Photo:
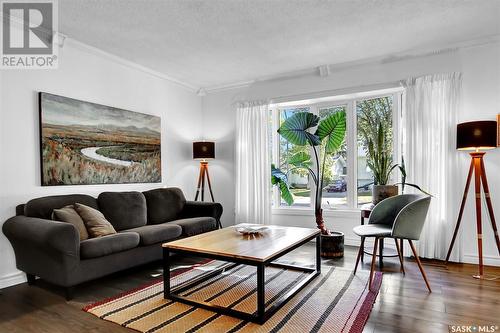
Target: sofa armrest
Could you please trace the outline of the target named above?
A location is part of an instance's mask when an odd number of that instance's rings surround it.
[[[78,231],[72,224],[37,218],[22,216],[16,216],[7,220],[3,225],[2,230],[11,243],[22,243],[22,246],[28,248],[33,246],[40,250],[47,249],[67,256],[79,258],[80,243]]]
[[[205,202],[191,201],[187,201],[181,213],[181,218],[202,217],[212,217],[219,221],[223,211],[223,206],[219,203]]]

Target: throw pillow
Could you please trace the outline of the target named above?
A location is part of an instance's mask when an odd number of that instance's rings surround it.
[[[85,240],[89,238],[89,235],[82,219],[78,213],[74,209],[73,205],[69,205],[59,209],[54,209],[52,213],[52,220],[69,223],[75,226],[79,233],[80,240]]]
[[[74,207],[77,213],[79,214],[83,221],[91,238],[100,237],[113,234],[116,234],[114,227],[106,220],[103,214],[99,211],[93,208],[83,205],[84,204],[75,203]]]

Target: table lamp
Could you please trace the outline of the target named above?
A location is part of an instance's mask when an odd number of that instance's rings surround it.
[[[199,142],[193,142],[193,159],[200,160],[200,169],[197,188],[195,199],[197,201],[201,191],[201,201],[204,201],[205,179],[207,180],[209,191],[211,196],[212,202],[215,202],[212,190],[211,185],[208,169],[208,159],[215,159],[215,142],[197,141]]]
[[[486,150],[497,148],[497,121],[473,121],[471,122],[461,123],[457,125],[457,150],[473,150],[470,154],[471,160],[461,205],[454,233],[446,258],[446,264],[448,261],[460,226],[469,188],[474,173],[475,197],[476,218],[479,265],[479,274],[473,277],[480,279],[484,278],[482,243],[483,236],[482,231],[481,196],[481,185],[483,188],[488,211],[494,233],[496,244],[500,255],[500,242],[493,210],[485,169],[483,159]]]

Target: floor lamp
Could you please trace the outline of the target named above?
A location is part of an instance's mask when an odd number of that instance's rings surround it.
[[[215,159],[215,142],[204,142],[193,142],[193,159],[200,160],[200,169],[198,181],[197,189],[195,197],[196,202],[201,192],[201,201],[204,201],[205,183],[207,181],[210,194],[213,203],[214,201],[215,203],[211,185],[208,169],[208,163],[207,159]]]
[[[446,258],[446,263],[448,262],[459,230],[466,201],[468,192],[473,174],[474,174],[475,196],[477,235],[479,266],[479,274],[473,277],[480,279],[484,278],[483,256],[482,245],[483,235],[482,231],[481,192],[481,186],[482,186],[491,223],[498,251],[500,255],[500,242],[493,210],[483,159],[485,152],[481,150],[493,149],[497,147],[497,121],[474,121],[458,124],[457,127],[457,150],[474,150],[471,154],[471,160],[464,192],[454,233]]]

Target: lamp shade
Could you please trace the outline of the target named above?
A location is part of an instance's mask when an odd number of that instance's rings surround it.
[[[461,123],[457,125],[457,149],[461,150],[492,149],[497,147],[497,121],[474,121],[470,122]]]
[[[193,159],[214,159],[215,157],[215,142],[208,142],[204,141],[202,142],[193,142]]]

